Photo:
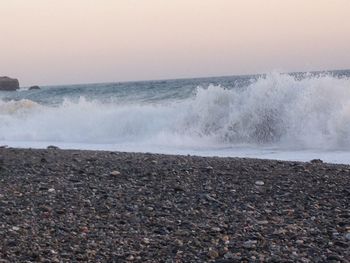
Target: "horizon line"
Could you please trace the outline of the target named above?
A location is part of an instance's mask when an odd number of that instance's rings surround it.
[[[182,80],[199,79],[219,78],[238,77],[246,77],[253,76],[266,75],[269,73],[276,71],[278,72],[278,70],[270,70],[272,71],[262,73],[242,74],[223,75],[201,76],[188,77],[170,78],[149,79],[133,80],[112,81],[102,82],[94,82],[78,83],[56,84],[50,84],[40,85],[42,87],[68,86],[92,85],[102,84],[123,83],[132,83],[147,82],[170,81]],[[350,71],[350,67],[346,69],[317,70],[305,71],[298,71],[284,72],[280,72],[278,73],[285,74],[302,74],[309,73],[313,74],[322,73],[328,73],[335,72]],[[35,85],[24,85],[26,86],[21,86],[21,88],[25,88],[27,87],[34,86]]]

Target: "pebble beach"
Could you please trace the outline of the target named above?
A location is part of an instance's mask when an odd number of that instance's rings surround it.
[[[318,160],[303,163],[268,160],[168,155],[98,151],[61,150],[54,147],[50,150],[0,148],[0,262],[200,262],[350,262],[350,167],[346,165],[325,164]]]

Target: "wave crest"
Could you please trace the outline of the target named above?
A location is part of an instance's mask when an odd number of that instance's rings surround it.
[[[228,89],[218,86],[211,86],[207,89],[198,88],[197,93],[190,106],[189,113],[186,117],[185,126],[192,133],[199,136],[215,138],[218,142],[225,144],[270,144],[289,147],[316,148],[339,148],[350,146],[350,121],[350,80],[346,78],[336,78],[328,75],[318,76],[310,76],[300,79],[289,75],[274,73],[261,78],[247,87],[239,89]]]
[[[321,148],[334,149],[350,147],[350,79],[327,75],[313,76],[309,75],[299,78],[284,74],[274,73],[257,79],[245,87],[234,88],[218,86],[198,87],[190,97],[180,98],[175,102],[120,104],[116,102],[104,103],[97,100],[89,100],[82,98],[73,101],[68,99],[58,106],[44,106],[28,100],[0,102],[0,141],[36,141],[94,143],[108,143],[112,144],[125,143],[150,144],[164,146],[209,147],[225,147],[245,144],[252,145],[268,145],[291,148]]]

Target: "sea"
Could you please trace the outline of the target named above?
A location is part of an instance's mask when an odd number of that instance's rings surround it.
[[[242,157],[300,161],[309,161],[313,159],[320,159],[326,162],[350,164],[350,71],[337,71],[287,74],[279,72],[257,75],[150,81],[126,82],[56,86],[44,86],[39,90],[29,90],[25,87],[15,92],[0,92],[0,145],[23,148],[45,148],[51,144],[64,149],[80,149],[174,154],[206,156]]]

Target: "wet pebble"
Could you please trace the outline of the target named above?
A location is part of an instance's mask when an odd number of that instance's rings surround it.
[[[259,180],[255,182],[255,185],[260,186],[261,186],[265,185],[264,181]]]
[[[350,233],[347,233],[345,236],[345,237],[349,242],[350,240]]]
[[[111,172],[110,171],[110,176],[118,176],[122,174],[118,171],[116,170],[115,170]]]
[[[217,251],[213,249],[211,249],[210,251],[209,249],[208,256],[208,257],[212,259],[215,259],[220,256],[219,255],[218,251]]]

